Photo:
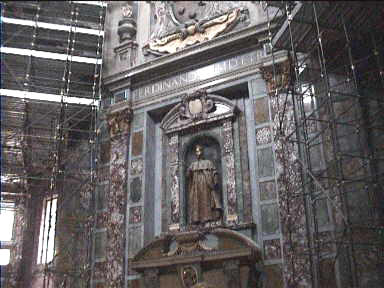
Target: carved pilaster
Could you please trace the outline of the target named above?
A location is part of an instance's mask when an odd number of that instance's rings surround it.
[[[179,186],[179,138],[178,134],[171,136],[169,142],[168,157],[168,161],[170,164],[170,175],[169,179],[171,179],[170,187],[171,197],[171,221],[170,230],[177,230],[179,227],[180,218],[179,191],[180,187]]]
[[[279,96],[279,90],[288,88],[289,82],[289,60],[278,65],[276,71],[278,76],[274,82],[270,77],[268,88],[271,110],[276,112],[273,118],[273,133],[274,149],[276,162],[279,167],[279,172],[277,176],[279,213],[280,221],[282,229],[282,243],[281,250],[285,265],[283,275],[287,287],[298,287],[303,283],[310,283],[311,272],[310,255],[307,242],[301,240],[306,238],[305,234],[306,228],[305,208],[306,204],[303,197],[297,197],[297,193],[301,188],[301,171],[302,167],[298,159],[296,143],[288,140],[291,138],[286,135],[293,135],[295,128],[295,120],[292,106],[285,105],[286,97],[281,94]],[[282,136],[280,131],[285,131]],[[269,246],[264,243],[265,247]]]
[[[223,264],[223,268],[225,276],[227,281],[227,286],[225,287],[232,288],[237,288],[241,286],[240,283],[240,277],[239,260],[228,260]]]
[[[159,276],[159,272],[158,268],[154,268],[152,269],[148,269],[144,271],[144,287],[149,288],[156,288],[160,287]]]
[[[125,231],[125,223],[124,223],[126,207],[126,188],[128,160],[130,123],[132,114],[129,108],[111,112],[107,117],[111,139],[110,154],[110,188],[106,198],[107,209],[106,214],[106,221],[105,225],[107,229],[106,258],[106,266],[105,277],[109,287],[123,287],[124,279],[124,252],[125,234],[122,232]]]
[[[233,140],[232,123],[231,118],[223,123],[222,130],[222,134],[224,141],[224,162],[226,166],[227,174],[227,184],[226,182],[227,190],[227,205],[228,209],[227,220],[228,222],[237,221],[237,214],[236,210],[237,202],[236,191],[235,168],[235,164],[233,146]]]
[[[128,42],[115,48],[114,50],[116,54],[119,58],[119,61],[125,64],[125,66],[130,67],[134,66],[136,62],[138,44],[134,41],[130,41]]]

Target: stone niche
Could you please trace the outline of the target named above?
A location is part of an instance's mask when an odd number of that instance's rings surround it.
[[[218,287],[237,288],[258,287],[260,275],[257,268],[261,259],[260,251],[253,241],[237,232],[222,228],[214,228],[212,229],[203,229],[199,231],[179,232],[172,232],[164,234],[150,243],[139,251],[134,258],[131,264],[132,269],[142,274],[139,287],[154,288],[164,288],[172,287],[177,288]]]
[[[161,125],[166,137],[165,156],[163,160],[167,169],[166,178],[165,193],[170,201],[168,208],[168,231],[181,231],[198,229],[200,225],[193,227],[194,219],[204,220],[205,218],[198,215],[191,216],[191,205],[199,208],[199,213],[204,214],[205,210],[200,208],[204,200],[197,200],[200,204],[196,205],[189,203],[191,199],[189,186],[190,176],[187,171],[196,160],[195,150],[198,145],[204,150],[200,159],[209,163],[209,167],[205,172],[214,174],[215,179],[214,188],[209,192],[211,196],[207,196],[207,201],[212,201],[211,205],[216,212],[207,211],[211,218],[203,227],[228,227],[237,222],[238,216],[237,208],[235,164],[233,144],[233,130],[232,123],[236,115],[236,108],[228,99],[216,95],[208,94],[202,89],[182,97],[181,103],[175,106],[164,118]],[[200,195],[206,195],[201,192],[196,192]],[[214,170],[213,173],[207,170]]]

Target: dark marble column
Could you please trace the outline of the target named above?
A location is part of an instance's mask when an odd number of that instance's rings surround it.
[[[179,183],[179,138],[178,134],[174,134],[176,135],[171,136],[168,143],[169,144],[168,155],[168,162],[170,166],[169,169],[169,179],[171,179],[170,188],[169,186],[171,201],[171,215],[170,220],[169,230],[178,230],[180,226],[180,218]]]
[[[107,118],[111,140],[110,155],[110,173],[111,181],[109,193],[106,198],[106,203],[107,209],[105,226],[107,230],[106,257],[106,266],[105,277],[108,287],[123,287],[124,283],[124,278],[125,232],[126,191],[126,184],[129,147],[129,138],[131,115],[132,114],[130,108],[125,108],[109,112]]]
[[[227,194],[227,222],[229,223],[233,222],[237,222],[238,218],[237,211],[237,200],[236,189],[235,170],[235,166],[233,138],[233,134],[232,129],[233,131],[232,118],[223,122],[222,127],[222,135],[224,143],[224,147],[223,156],[224,161],[227,172],[226,178]]]

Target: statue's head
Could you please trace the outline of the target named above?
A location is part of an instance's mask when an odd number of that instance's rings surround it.
[[[203,153],[203,146],[199,145],[196,145],[195,148],[195,153],[197,157],[197,158],[201,158],[201,157]]]

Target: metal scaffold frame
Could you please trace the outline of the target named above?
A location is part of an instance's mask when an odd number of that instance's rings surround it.
[[[43,261],[42,278],[42,287],[52,287],[53,281],[58,285],[70,285],[81,280],[89,284],[92,251],[94,200],[97,157],[97,148],[98,115],[101,96],[101,65],[105,9],[104,5],[99,7],[98,30],[96,49],[96,59],[93,70],[91,90],[87,95],[76,92],[76,84],[71,85],[74,69],[73,60],[78,40],[82,41],[77,31],[79,12],[79,6],[84,5],[70,0],[71,17],[67,20],[69,26],[65,60],[63,65],[59,103],[41,100],[29,100],[29,92],[34,91],[34,78],[38,77],[30,71],[34,69],[44,69],[44,67],[34,67],[35,57],[29,53],[24,80],[20,83],[20,77],[15,77],[18,87],[24,91],[24,98],[20,99],[5,96],[2,100],[2,108],[13,113],[10,103],[23,107],[23,111],[18,111],[24,117],[21,125],[17,126],[9,121],[2,124],[2,155],[8,154],[10,141],[17,142],[12,149],[16,147],[22,156],[18,163],[21,168],[18,174],[9,175],[6,180],[22,183],[6,198],[2,185],[1,202],[16,202],[16,225],[22,224],[16,230],[13,239],[16,245],[23,246],[23,239],[27,225],[36,225],[33,219],[28,219],[29,208],[33,208],[30,199],[58,199],[57,212],[53,215],[52,200],[46,208],[43,217],[41,235],[48,235],[39,251]],[[85,246],[82,261],[69,269],[58,269],[56,261],[63,261],[63,249],[57,250],[58,236],[55,228],[54,255],[52,261],[47,261],[50,232],[57,225],[70,227],[74,233],[83,233]],[[25,247],[11,248],[11,265],[7,275],[8,288],[23,284],[19,281],[26,281],[20,273],[25,260],[17,259],[17,254],[23,253]],[[81,199],[79,204],[87,217],[83,218],[74,216],[73,222],[69,223],[59,219],[65,212],[67,205],[75,199]],[[34,50],[40,29],[38,23],[41,10],[40,2],[36,2],[32,40],[29,49]],[[73,104],[67,99],[78,96],[89,98],[88,104]],[[12,171],[11,163],[3,161],[2,168]],[[7,74],[16,76],[11,67],[6,67]],[[66,182],[73,184],[69,192]],[[46,226],[45,218],[49,219]]]
[[[333,263],[331,269],[338,287],[367,287],[367,282],[372,287],[380,287],[380,271],[384,265],[383,210],[383,196],[384,156],[382,142],[384,129],[383,66],[384,42],[382,37],[377,37],[380,14],[377,3],[361,4],[332,3],[311,1],[263,1],[262,5],[267,14],[269,31],[268,44],[273,62],[266,79],[269,84],[268,90],[272,109],[276,111],[274,135],[277,159],[284,169],[278,180],[280,216],[283,235],[283,259],[285,287],[325,287],[331,285],[328,271],[323,263]],[[288,58],[284,64],[278,63],[275,58],[276,51],[288,50]],[[325,221],[320,216],[326,210],[329,219]],[[296,215],[300,215],[293,221],[288,221]]]

